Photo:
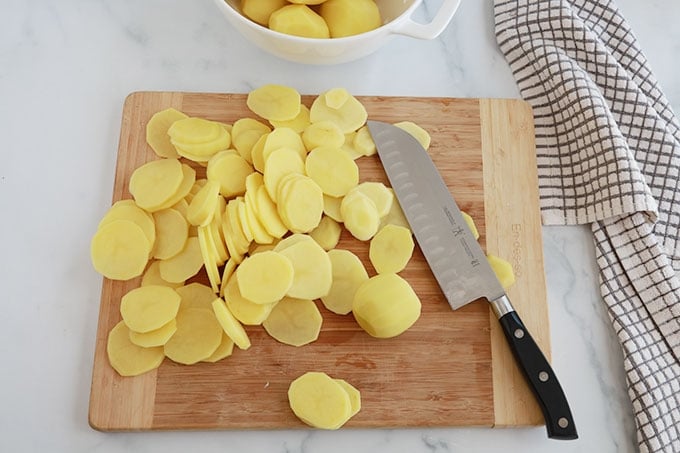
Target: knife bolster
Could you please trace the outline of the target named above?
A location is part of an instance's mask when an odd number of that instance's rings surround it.
[[[494,313],[498,319],[507,314],[515,311],[509,299],[505,294],[497,299],[488,301],[489,302]]]

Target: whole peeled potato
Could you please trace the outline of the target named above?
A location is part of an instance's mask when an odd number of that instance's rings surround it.
[[[344,37],[359,34],[372,30],[381,26],[382,22],[379,10],[374,0],[327,0],[320,5],[320,13],[327,24],[332,38]]]

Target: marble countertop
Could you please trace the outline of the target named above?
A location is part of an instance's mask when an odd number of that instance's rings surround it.
[[[4,0],[0,4],[0,127],[2,142],[0,180],[2,307],[0,349],[3,365],[0,375],[0,451],[116,452],[246,451],[251,452],[493,452],[635,452],[635,429],[623,375],[621,353],[600,298],[590,234],[588,227],[543,227],[544,249],[549,298],[553,365],[568,395],[579,429],[580,439],[566,442],[547,440],[544,427],[515,429],[416,429],[315,431],[311,430],[273,431],[102,433],[91,429],[86,421],[101,281],[89,261],[89,239],[111,198],[122,105],[127,93],[142,90],[245,92],[263,83],[283,83],[310,94],[341,85],[357,95],[405,95],[465,97],[519,97],[515,82],[495,43],[491,1],[465,0],[447,30],[435,41],[421,41],[400,37],[367,59],[331,67],[304,66],[279,60],[255,48],[227,25],[210,0],[89,1]],[[629,20],[659,80],[676,111],[680,111],[680,31],[676,24],[680,9],[677,0],[619,0],[622,12]],[[441,2],[426,0],[415,16],[421,20],[429,17]]]

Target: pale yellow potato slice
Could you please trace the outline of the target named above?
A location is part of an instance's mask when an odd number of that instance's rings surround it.
[[[130,178],[129,186],[129,190],[138,206],[147,211],[152,212],[161,208],[170,200],[177,191],[184,178],[184,174],[182,168],[182,164],[176,159],[161,159],[148,162],[134,170]]]
[[[396,274],[386,274],[373,276],[363,283],[356,291],[352,308],[353,315],[358,324],[370,335],[377,338],[390,338],[400,335],[413,325],[420,318],[421,308],[421,303],[417,295],[408,282]]]
[[[220,190],[220,184],[214,181],[208,180],[205,184],[194,196],[189,205],[187,212],[187,219],[193,226],[206,226],[212,221],[219,202]]]
[[[181,297],[175,290],[167,286],[153,285],[139,287],[131,290],[121,298],[120,309],[121,316],[127,326],[133,331],[143,333],[155,330],[160,328],[176,317],[179,308]]]
[[[401,122],[394,123],[394,126],[398,127],[409,133],[411,135],[418,141],[425,150],[429,149],[431,141],[431,137],[427,131],[420,126],[413,122],[409,121],[403,121]]]
[[[376,29],[382,25],[382,20],[379,8],[374,0],[327,0],[322,3],[319,11],[321,16],[328,25],[331,38],[338,38],[356,35]]]
[[[223,216],[222,229],[225,242],[231,260],[233,260],[236,264],[240,264],[244,258],[243,253],[240,252],[240,246],[236,245],[236,233],[233,228],[234,223],[231,218],[233,210],[227,209]]]
[[[269,195],[266,187],[262,186],[258,188],[256,196],[256,211],[260,221],[265,230],[272,236],[277,239],[283,237],[288,231],[288,230],[280,218],[276,205]]]
[[[206,178],[199,178],[201,179],[196,179],[186,196],[185,200],[190,204],[193,199],[195,196],[207,183],[208,182]],[[188,210],[187,208],[187,212],[188,214]]]
[[[406,218],[395,194],[392,188],[387,188],[393,195],[393,201],[389,211],[386,216],[381,219],[381,227],[390,224],[404,227],[410,229],[410,226]]]
[[[294,270],[293,277],[293,282],[287,293],[289,297],[304,299],[316,299],[327,295],[330,290],[332,283],[332,273],[331,262],[326,251],[315,241],[313,240],[301,240],[291,245],[279,249],[279,253],[288,258],[292,264]]]
[[[198,239],[204,266],[212,290],[216,295],[219,291],[221,281],[217,261],[213,247],[213,242],[212,233],[209,226],[204,227],[198,227]]]
[[[271,14],[268,25],[271,30],[291,35],[309,38],[330,38],[329,29],[324,19],[313,10],[305,5],[301,5],[290,4],[279,9]]]
[[[245,258],[236,270],[235,276],[242,296],[252,302],[259,304],[268,304],[276,302],[284,297],[293,284],[293,266],[289,259],[282,254],[272,251],[266,251]]]
[[[223,217],[226,210],[227,201],[222,197],[218,197],[218,203],[212,220],[209,226],[208,226],[211,232],[213,243],[213,248],[216,254],[216,261],[219,267],[229,258],[229,254],[226,245],[222,229]]]
[[[257,23],[266,27],[268,24],[270,15],[275,11],[288,4],[287,0],[241,0],[241,10],[245,16]]]
[[[211,302],[216,298],[215,294],[210,287],[200,283],[194,282],[187,285],[174,289],[181,297],[181,299],[179,311],[185,310],[190,308],[211,310]]]
[[[311,124],[302,132],[302,139],[307,150],[312,150],[319,147],[341,148],[345,141],[345,136],[341,128],[331,121],[320,121]]]
[[[294,233],[296,234],[292,234],[281,240],[274,246],[273,251],[280,252],[285,249],[291,246],[300,242],[307,241],[314,241],[312,237],[307,234]]]
[[[342,146],[341,145],[341,150],[349,155],[349,157],[355,160],[365,155],[354,147],[354,140],[358,132],[354,131],[345,135],[345,140]]]
[[[342,223],[343,221],[341,213],[341,209],[342,197],[332,197],[324,194],[323,199],[324,205],[323,210],[324,214],[331,218],[337,222]]]
[[[342,231],[342,226],[329,216],[323,215],[318,226],[308,234],[325,250],[328,251],[335,248],[339,241]]]
[[[371,240],[369,248],[369,258],[377,273],[397,273],[403,271],[411,258],[414,248],[414,243],[411,232],[408,228],[394,225],[384,225]]]
[[[220,194],[226,198],[230,198],[244,194],[246,189],[245,184],[246,177],[254,171],[252,166],[235,150],[226,150],[215,154],[208,162],[206,173],[208,180],[217,182],[220,186]]]
[[[193,144],[189,144],[177,141],[178,140],[171,140],[179,155],[193,161],[201,163],[209,161],[210,158],[220,151],[227,150],[231,144],[231,135],[221,124],[217,123],[220,129],[218,136],[213,140],[201,143]]]
[[[323,192],[316,182],[307,176],[299,175],[295,175],[296,177],[280,184],[282,197],[277,199],[277,206],[278,212],[284,224],[291,231],[295,233],[303,233],[308,232],[317,227],[321,219],[324,204],[323,199]]]
[[[107,340],[107,355],[111,366],[120,376],[135,376],[143,374],[159,367],[165,356],[162,347],[155,347],[147,348],[136,345],[130,341],[129,329],[122,320],[110,330]]]
[[[289,405],[296,416],[305,423],[315,428],[333,430],[340,428],[351,417],[352,409],[349,395],[342,385],[323,372],[307,372],[293,381],[290,385],[288,391]]]
[[[224,332],[233,342],[240,349],[245,350],[251,347],[251,343],[247,334],[247,333],[239,321],[236,319],[222,299],[218,298],[211,303],[214,314]]]
[[[331,262],[332,270],[332,285],[327,295],[321,297],[321,301],[328,310],[337,314],[343,315],[347,314],[352,310],[352,306],[355,294],[357,290],[369,277],[367,272],[362,262],[355,254],[348,250],[342,249],[334,249],[327,252]]]
[[[322,321],[322,317],[314,301],[306,299],[298,299],[285,297],[276,305],[262,325],[267,333],[276,340],[284,344],[299,347],[313,342],[317,340],[321,329]]]
[[[172,123],[168,130],[168,134],[172,142],[178,142],[186,145],[207,143],[217,139],[225,130],[220,123],[197,117],[190,117],[178,120]]]
[[[369,130],[367,126],[363,126],[358,129],[352,140],[352,148],[361,156],[371,156],[377,154],[377,149]]]
[[[368,115],[365,108],[358,99],[351,95],[349,95],[345,102],[338,108],[333,108],[328,106],[325,94],[324,92],[314,100],[310,109],[310,119],[311,123],[315,123],[323,121],[330,121],[338,125],[344,135],[355,131],[364,125],[367,119]]]
[[[262,224],[257,213],[257,209],[255,203],[246,199],[245,210],[247,222],[253,236],[253,241],[258,244],[270,244],[274,241],[274,237],[268,233]]]
[[[380,222],[380,216],[377,208],[374,202],[366,195],[360,191],[353,191],[343,198],[341,205],[341,215],[345,228],[357,239],[363,241],[367,241],[377,233]]]
[[[118,201],[109,209],[99,223],[98,228],[114,220],[128,220],[138,225],[142,229],[150,244],[154,245],[156,240],[156,227],[153,216],[137,206],[134,200],[127,199]]]
[[[184,285],[184,282],[176,282],[174,283],[165,281],[160,274],[160,261],[152,261],[148,266],[143,275],[141,281],[140,286],[157,285],[163,286],[167,286],[175,289]]]
[[[203,362],[215,363],[216,362],[232,355],[233,351],[234,343],[228,335],[224,331],[222,334],[222,339],[218,347],[211,356],[203,360]]]
[[[176,192],[164,203],[159,206],[157,210],[165,209],[173,207],[177,209],[177,205],[184,201],[186,201],[185,198],[190,192],[196,180],[196,171],[188,165],[183,163],[182,166],[182,170],[183,176],[182,181]],[[185,211],[184,214],[186,218]]]
[[[305,174],[305,164],[296,152],[289,148],[281,148],[269,154],[264,166],[264,185],[270,197],[273,201],[277,202],[277,188],[283,177],[292,173]]]
[[[355,415],[360,411],[361,407],[361,395],[359,390],[350,384],[346,381],[342,379],[334,378],[335,381],[340,384],[347,393],[350,399],[350,403],[351,409],[350,414],[350,418]]]
[[[224,298],[229,310],[238,321],[246,325],[260,325],[269,315],[276,304],[276,302],[268,304],[257,304],[243,297],[240,292],[238,283],[235,273],[226,284]]]
[[[176,319],[177,329],[173,336],[164,344],[164,355],[174,362],[186,365],[191,365],[207,359],[216,351],[222,340],[222,328],[213,312],[208,310],[191,308],[179,312]]]
[[[221,281],[220,292],[219,291],[220,296],[224,296],[226,284],[233,274],[238,266],[238,264],[234,260],[230,259],[226,261],[226,262],[223,268],[222,273]],[[250,254],[252,255],[254,252],[251,251]]]
[[[91,259],[94,269],[107,278],[114,280],[127,280],[142,275],[146,267],[151,250],[151,246],[143,230],[135,223],[125,220],[114,220],[99,228],[91,240],[90,249]]]
[[[157,239],[153,249],[153,257],[157,259],[168,259],[180,252],[184,247],[188,238],[189,230],[189,224],[182,214],[174,209],[168,208],[153,213],[153,217],[156,228]]]
[[[266,124],[254,118],[245,117],[239,119],[233,123],[231,133],[233,138],[237,138],[239,136],[243,133],[250,130],[258,131],[260,135],[270,132],[271,128]]]
[[[491,254],[487,255],[487,259],[503,288],[507,289],[512,286],[515,282],[515,277],[511,263],[495,255]]]
[[[203,261],[197,237],[189,237],[183,250],[179,253],[171,258],[165,260],[161,260],[159,265],[161,277],[165,280],[172,283],[182,282],[187,280],[197,274],[203,266]]]
[[[253,164],[253,150],[256,145],[267,132],[263,132],[257,129],[244,130],[240,135],[233,137],[233,146],[238,152],[248,163]]]
[[[245,226],[241,224],[241,217],[239,213],[239,207],[243,200],[242,198],[230,200],[227,205],[227,209],[225,212],[226,218],[230,223],[233,236],[234,244],[237,254],[244,255],[247,253],[251,241],[246,236],[244,229],[249,228],[249,225]]]
[[[147,348],[163,346],[172,336],[176,331],[176,321],[173,317],[168,323],[157,329],[147,332],[142,333],[129,330],[130,341],[139,346]]]
[[[254,236],[249,222],[246,210],[246,202],[244,197],[239,197],[235,199],[236,207],[234,210],[237,214],[239,219],[239,223],[244,236],[246,240],[249,244],[254,240]]]
[[[310,124],[310,113],[309,109],[306,105],[302,104],[300,106],[300,111],[296,117],[291,120],[284,121],[280,121],[270,120],[270,124],[275,128],[289,128],[293,130],[297,133],[302,133],[306,127]]]
[[[249,92],[247,96],[246,103],[249,109],[256,114],[264,119],[278,121],[285,121],[294,119],[299,113],[301,102],[300,94],[294,89],[288,86],[273,84],[266,84],[255,89]],[[286,8],[286,6],[271,15],[280,15],[280,11]],[[270,22],[277,19],[271,17]]]
[[[351,159],[347,153],[342,152],[339,148],[327,147],[324,146],[313,149],[309,154],[305,162],[305,173],[318,184],[324,195],[335,197],[340,197],[345,195],[359,183],[359,169],[356,163]]]
[[[345,88],[340,87],[336,87],[329,90],[324,93],[325,101],[327,106],[333,109],[338,109],[342,107],[349,98],[350,94]]]
[[[173,108],[167,108],[154,114],[147,123],[146,128],[146,139],[147,143],[159,157],[171,158],[175,158],[179,157],[176,149],[171,142],[168,134],[168,130],[173,123],[178,120],[188,118],[185,114]]]
[[[461,213],[468,227],[471,231],[475,239],[479,239],[480,235],[475,223],[473,219],[467,212],[461,211]]]
[[[378,211],[379,217],[383,218],[388,214],[394,201],[394,192],[390,190],[382,182],[366,181],[358,185],[351,190],[361,192],[370,198],[374,203]]]
[[[282,148],[287,148],[296,151],[303,163],[307,155],[307,150],[302,139],[299,134],[292,129],[283,127],[277,128],[259,140],[254,147],[252,152],[253,166],[259,171],[264,173],[265,169],[264,165],[270,154],[275,151]]]

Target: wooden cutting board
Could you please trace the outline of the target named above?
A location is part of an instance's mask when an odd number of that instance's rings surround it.
[[[454,312],[448,306],[418,247],[402,276],[410,282],[423,303],[422,315],[412,328],[396,339],[376,340],[362,331],[351,316],[334,315],[319,305],[325,321],[317,342],[297,349],[271,340],[260,326],[246,328],[253,345],[247,352],[235,349],[232,356],[218,363],[181,366],[166,359],[159,369],[134,378],[122,378],[109,366],[105,348],[109,329],[120,320],[119,305],[122,295],[139,284],[139,278],[126,282],[103,280],[90,401],[89,423],[98,430],[251,429],[305,428],[289,409],[286,393],[291,380],[311,369],[347,380],[362,392],[362,410],[345,427],[380,427],[517,426],[542,424],[541,413],[516,366],[498,325],[485,300],[476,301]],[[508,294],[543,351],[549,356],[549,333],[538,199],[533,120],[530,107],[520,100],[395,97],[360,97],[371,119],[393,122],[411,120],[428,130],[432,137],[430,153],[461,208],[473,216],[481,233],[480,242],[487,252],[509,259],[514,266],[517,281]],[[228,123],[253,114],[247,110],[244,95],[167,92],[135,92],[125,100],[112,201],[130,197],[127,187],[133,169],[156,157],[145,142],[145,125],[153,113],[171,106],[188,114]],[[387,181],[377,156],[358,159],[363,179]],[[363,260],[371,276],[375,273],[368,259],[367,246],[344,234],[338,246],[353,250]],[[308,96],[302,99],[309,106],[313,98]],[[208,282],[202,274],[197,280]]]

